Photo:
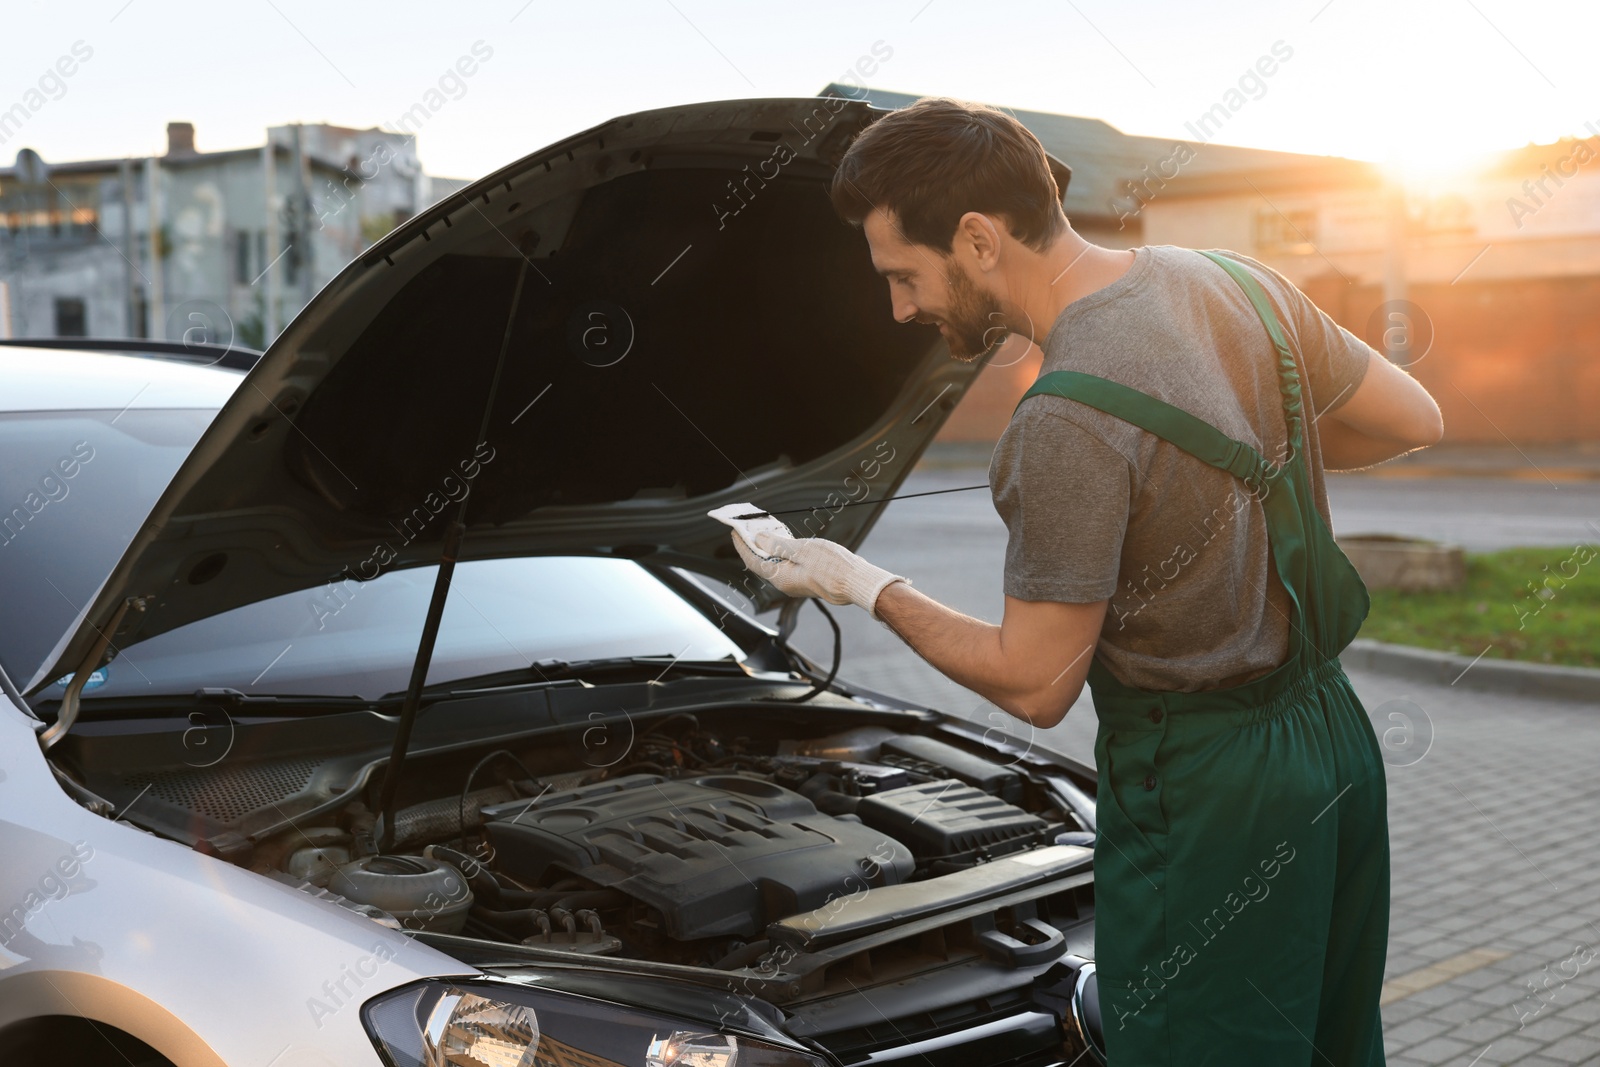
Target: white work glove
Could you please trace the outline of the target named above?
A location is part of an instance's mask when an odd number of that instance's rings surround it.
[[[732,540],[735,548],[748,569],[791,597],[818,597],[837,605],[856,604],[878,619],[874,605],[885,587],[900,580],[910,584],[910,580],[875,566],[837,543],[820,538],[795,538],[781,522],[768,516],[758,520],[738,520],[732,516],[760,511],[754,505],[741,504],[724,507],[709,514],[733,527]]]

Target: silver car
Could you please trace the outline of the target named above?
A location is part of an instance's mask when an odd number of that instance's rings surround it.
[[[345,269],[261,356],[149,344],[0,348],[0,1059],[13,1063],[274,1067],[564,1064],[741,1067],[907,1063],[1049,1065],[1099,1059],[1093,956],[1094,772],[1066,757],[843,680],[788,642],[800,609],[747,576],[711,508],[755,498],[802,533],[857,546],[982,365],[953,362],[933,328],[893,323],[861,235],[832,216],[824,188],[843,146],[878,112],[826,98],[708,103],[617,118],[504,168],[415,217]]]

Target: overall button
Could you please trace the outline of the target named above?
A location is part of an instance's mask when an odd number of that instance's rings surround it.
[[[1157,707],[1149,710],[1148,715],[1149,720],[1153,723],[1158,724],[1163,720],[1164,714],[1161,708]]]
[[[1157,785],[1157,779],[1155,775],[1151,774],[1144,779],[1144,786],[1147,791],[1153,791]]]

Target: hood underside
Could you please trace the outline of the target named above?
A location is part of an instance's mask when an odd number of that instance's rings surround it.
[[[764,604],[773,593],[748,577],[710,508],[746,499],[770,510],[815,509],[786,519],[795,532],[859,545],[881,509],[839,505],[891,495],[982,365],[953,361],[934,327],[896,324],[861,233],[833,215],[825,188],[851,137],[882,112],[838,98],[728,102],[667,109],[616,119],[504,168],[414,218],[342,271],[274,343],[206,432],[81,620],[26,688],[34,690],[78,666],[122,601],[133,600],[114,643],[127,644],[257,600],[334,581],[368,580],[392,568],[438,563],[446,527],[467,498],[463,559],[529,554],[607,554],[687,567],[738,584]]]

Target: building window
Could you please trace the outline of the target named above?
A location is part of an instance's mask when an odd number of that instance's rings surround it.
[[[57,297],[54,302],[55,333],[56,337],[87,337],[85,303],[83,299]]]
[[[1303,209],[1284,211],[1264,207],[1257,212],[1255,223],[1255,244],[1259,251],[1307,254],[1315,252],[1316,230],[1316,211]]]
[[[247,285],[253,280],[251,248],[252,241],[250,232],[245,230],[236,230],[234,234],[235,282],[239,285]]]

